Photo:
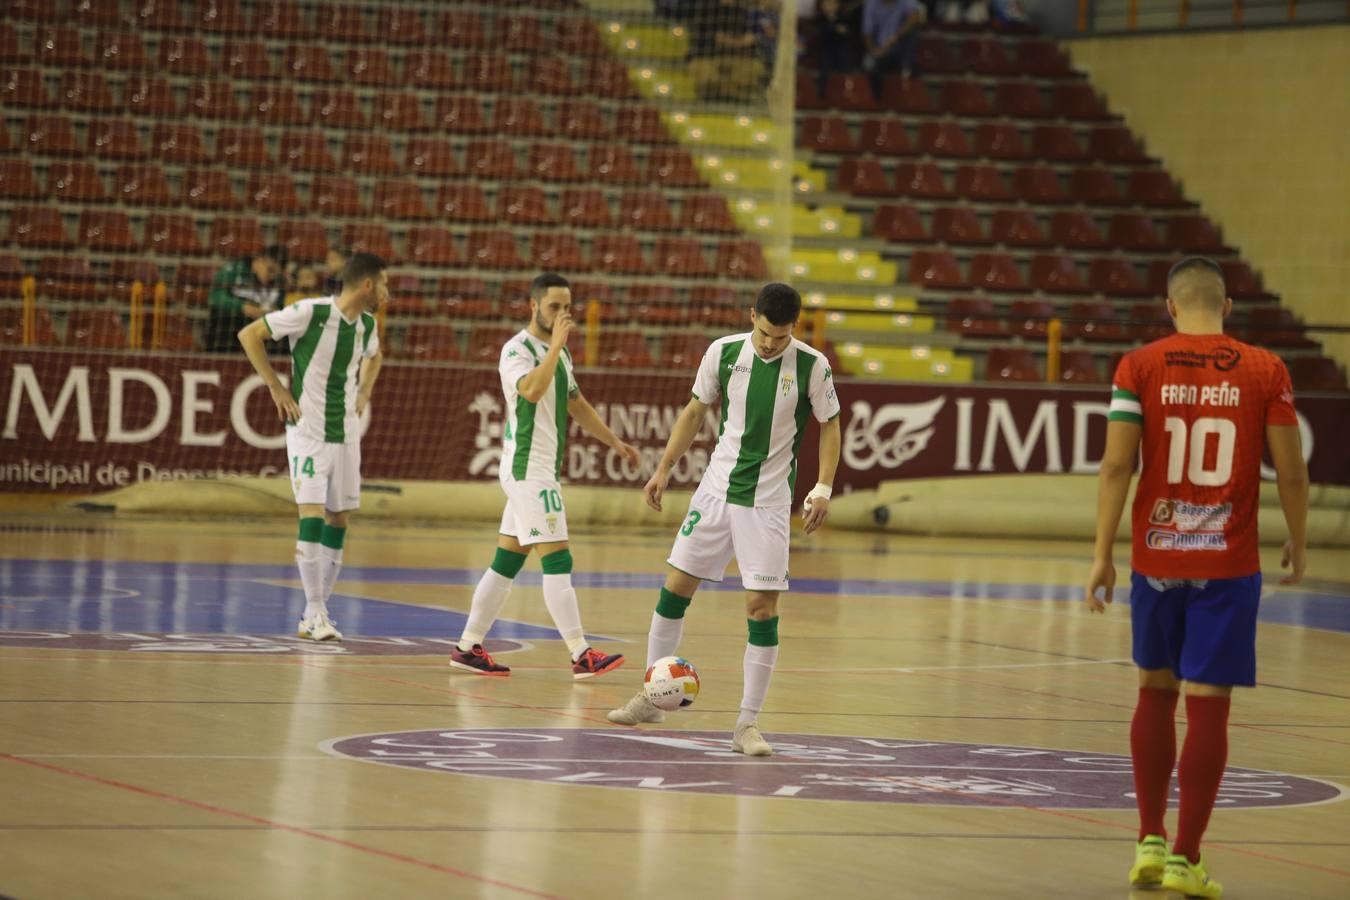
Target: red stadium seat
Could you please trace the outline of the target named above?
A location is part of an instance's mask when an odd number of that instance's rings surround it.
[[[650,350],[642,333],[638,331],[608,331],[601,334],[598,364],[603,366],[625,368],[647,368],[653,365]]]
[[[41,115],[27,117],[20,133],[22,146],[29,153],[47,156],[70,156],[79,155],[80,150],[77,144],[72,121],[62,116]]]
[[[1055,85],[1052,95],[1051,106],[1055,114],[1068,119],[1092,121],[1108,120],[1112,117],[1096,91],[1086,82],[1066,82]]]
[[[62,300],[90,300],[103,299],[107,286],[94,277],[87,260],[81,257],[46,257],[39,261],[36,272],[37,291],[39,298]]]
[[[808,116],[802,120],[799,145],[811,151],[826,153],[852,153],[857,151],[857,146],[842,117],[829,115],[823,116]]]
[[[244,19],[237,0],[200,0],[196,5],[195,24],[203,31],[222,34],[248,34],[248,26]]]
[[[33,69],[9,67],[0,72],[0,98],[6,107],[25,107],[45,109],[51,108],[53,103],[44,86],[41,72]]]
[[[868,78],[860,73],[843,73],[835,72],[828,77],[824,94],[825,106],[855,112],[877,112],[881,108],[873,94]]]
[[[162,170],[156,165],[125,165],[118,168],[114,181],[114,196],[127,206],[168,206],[172,204],[166,179]]]
[[[107,201],[107,193],[94,165],[87,162],[54,162],[48,167],[47,178],[47,193],[54,201],[61,202],[101,203]]]
[[[1153,341],[1171,335],[1176,329],[1165,305],[1160,301],[1154,300],[1145,302],[1138,302],[1131,305],[1129,315],[1132,323],[1129,327],[1129,337],[1136,340]]]
[[[1121,321],[1114,305],[1108,301],[1074,301],[1070,306],[1068,314],[1069,321],[1064,324],[1064,338],[1093,341],[1116,341],[1129,340],[1131,336]]]
[[[379,133],[365,134],[349,133],[345,139],[342,153],[343,163],[346,168],[359,174],[387,174],[400,172],[401,168],[393,155],[391,143],[388,137]]]
[[[1243,335],[1246,340],[1263,346],[1290,347],[1306,346],[1310,343],[1304,333],[1303,325],[1291,310],[1280,306],[1258,306],[1250,309]]]
[[[1046,103],[1037,84],[1029,80],[1010,80],[1000,82],[996,88],[994,107],[999,115],[1014,118],[1028,118],[1032,119],[1053,118],[1057,112]]]
[[[250,257],[260,254],[264,249],[264,243],[261,227],[255,218],[233,218],[218,216],[212,221],[209,242],[210,247],[218,255],[236,259]]]
[[[114,0],[75,0],[69,6],[69,18],[79,27],[90,28],[125,27],[129,22],[123,18],[120,4]],[[51,8],[52,18],[58,18],[61,10],[53,4],[44,4]],[[20,0],[18,6],[22,7],[22,0]]]
[[[996,308],[991,300],[984,298],[954,298],[947,303],[946,330],[970,337],[1000,337],[1006,333],[1006,324],[998,315]]]
[[[366,128],[367,121],[358,98],[353,91],[341,88],[315,90],[310,99],[311,117],[315,125],[328,128],[347,130],[360,130]]]
[[[1266,291],[1260,277],[1245,262],[1238,260],[1222,260],[1219,264],[1223,272],[1228,295],[1236,301],[1275,301],[1276,296]]]
[[[952,244],[989,244],[990,240],[974,210],[966,207],[949,207],[936,210],[933,215],[932,224],[932,234],[936,240]]]
[[[18,34],[13,24],[4,20],[0,25],[0,63],[21,63],[27,61],[27,54],[20,48]],[[100,48],[106,37],[100,34]]]
[[[546,43],[539,19],[525,16],[501,16],[496,19],[494,31],[494,42],[504,46],[508,50],[516,52],[537,52],[543,50]]]
[[[216,210],[238,210],[241,205],[233,190],[229,177],[223,170],[189,170],[184,174],[182,199],[185,204],[193,209]]]
[[[715,274],[704,255],[700,242],[696,238],[664,237],[657,240],[654,251],[654,256],[657,270],[671,276],[682,277],[708,277]]]
[[[398,353],[399,357],[426,362],[456,361],[461,358],[458,346],[458,337],[452,325],[444,322],[418,322],[409,326]]]
[[[649,106],[620,106],[615,114],[614,134],[629,142],[640,144],[668,144],[676,142],[663,123],[657,110]]]
[[[583,255],[575,235],[569,232],[552,233],[538,232],[531,237],[531,265],[540,270],[573,272],[588,270],[589,266]]]
[[[1057,205],[1069,203],[1071,199],[1053,170],[1042,166],[1026,166],[1017,168],[1014,174],[1014,185],[1019,197],[1025,202],[1036,205]]]
[[[1170,176],[1164,170],[1134,170],[1130,173],[1127,194],[1132,202],[1152,208],[1181,208],[1191,206]]]
[[[688,152],[683,149],[652,148],[649,153],[646,174],[647,181],[667,187],[702,187],[704,183]]]
[[[939,105],[929,92],[923,80],[918,78],[905,79],[894,75],[885,77],[883,83],[882,106],[887,110],[910,115],[936,115],[940,110]]]
[[[311,220],[284,220],[277,225],[277,242],[286,249],[289,259],[315,261],[323,259],[329,249],[329,241],[324,227],[321,223]]]
[[[556,55],[552,56],[541,55],[531,57],[526,70],[524,84],[528,89],[538,93],[562,96],[572,96],[578,91],[572,76],[572,65],[570,60],[565,57]]]
[[[531,185],[503,185],[497,194],[497,220],[520,226],[554,224],[558,219],[551,209],[546,196],[541,188]]]
[[[1091,156],[1101,161],[1120,164],[1140,164],[1154,162],[1141,149],[1129,129],[1122,126],[1105,126],[1092,129],[1089,140],[1089,152]]]
[[[901,196],[932,199],[953,199],[956,193],[948,187],[940,170],[935,163],[920,163],[903,163],[898,166],[896,173],[896,189]]]
[[[489,46],[489,41],[484,26],[485,16],[475,12],[460,12],[448,11],[438,14],[435,24],[435,33],[446,47],[480,50]]]
[[[1113,257],[1102,257],[1091,260],[1089,272],[1089,287],[1095,292],[1108,296],[1146,296],[1151,292],[1127,259]]]
[[[144,227],[144,243],[146,250],[156,256],[203,255],[205,251],[200,241],[195,222],[190,216],[178,214],[152,213],[147,217]]]
[[[1082,279],[1072,257],[1062,254],[1044,254],[1033,257],[1030,266],[1030,281],[1033,288],[1050,293],[1088,293],[1089,289]]]
[[[104,160],[133,160],[142,159],[147,155],[141,146],[137,129],[133,121],[122,119],[100,119],[90,120],[87,132],[87,149],[93,155]]]
[[[411,173],[425,177],[442,177],[460,174],[461,168],[449,142],[441,139],[413,137],[409,139],[406,150],[405,169]]]
[[[157,77],[131,76],[123,83],[123,103],[128,114],[157,119],[178,117],[180,110],[167,78]]]
[[[393,67],[388,52],[381,48],[349,47],[343,52],[341,69],[347,83],[365,86],[380,87],[396,83]]]
[[[1094,167],[1075,168],[1070,177],[1070,193],[1076,202],[1090,206],[1130,206],[1130,202],[1118,187],[1114,173],[1107,169]]]
[[[961,271],[954,256],[949,252],[937,250],[933,251],[921,250],[913,253],[910,258],[909,281],[927,289],[950,290],[968,289],[970,284]]]
[[[636,99],[637,93],[633,87],[627,66],[620,62],[603,59],[591,60],[585,68],[585,81],[580,92],[582,95],[613,99]]]
[[[819,110],[826,109],[829,105],[819,93],[816,75],[803,69],[798,69],[796,76],[795,104],[797,110]]]
[[[139,34],[124,32],[100,32],[96,40],[94,62],[95,66],[106,71],[144,70],[149,67],[143,43]]]
[[[1021,273],[1011,255],[1004,253],[976,253],[971,257],[969,281],[976,287],[998,292],[1022,292],[1030,289],[1022,277]]]
[[[527,155],[526,172],[531,177],[546,181],[576,181],[585,179],[578,167],[570,145],[563,143],[532,144]]]
[[[512,136],[538,136],[552,134],[552,129],[545,120],[536,101],[528,97],[500,97],[495,104],[491,130],[498,134]]]
[[[1018,299],[1009,304],[1009,330],[1011,334],[1034,340],[1045,340],[1048,331],[1049,320],[1059,315],[1053,303],[1043,299]]]
[[[326,45],[287,44],[285,48],[281,70],[283,77],[307,82],[326,82],[338,80],[338,76],[334,69]]]
[[[293,87],[288,84],[256,86],[250,91],[249,114],[253,119],[268,125],[301,125],[307,122],[307,118],[296,97]]]
[[[643,177],[631,152],[627,146],[616,145],[591,145],[588,154],[588,173],[590,180],[612,184],[631,184],[643,182]]]
[[[979,202],[1009,204],[1016,200],[1016,196],[993,166],[983,165],[962,165],[957,167],[955,175],[955,191],[959,196]]]
[[[712,342],[706,335],[683,332],[667,332],[662,336],[659,363],[666,367],[677,369],[697,369]]]
[[[630,234],[600,234],[595,237],[591,249],[593,266],[598,270],[614,274],[646,274],[650,272],[650,267],[645,258],[636,237]]]
[[[476,98],[463,95],[438,96],[433,116],[433,125],[442,130],[453,133],[476,134],[487,132],[489,128],[483,115],[481,106]]]
[[[1294,388],[1299,391],[1322,391],[1343,392],[1348,388],[1345,375],[1338,366],[1335,360],[1321,356],[1299,356],[1288,360],[1288,367]]]
[[[1063,211],[1052,214],[1050,225],[1051,238],[1059,245],[1071,249],[1078,248],[1089,249],[1104,248],[1109,245],[1094,220],[1087,213]]]
[[[497,94],[510,94],[514,89],[512,67],[508,57],[499,53],[480,53],[469,56],[463,63],[464,83],[470,88],[480,93]]]
[[[964,61],[959,58],[954,46],[944,38],[929,34],[925,34],[920,37],[916,49],[916,67],[920,72],[951,75],[963,73],[965,69]]]
[[[607,52],[599,36],[596,26],[590,19],[584,18],[560,18],[555,21],[555,43],[562,52],[581,57],[602,57]]]
[[[432,267],[454,267],[460,265],[462,261],[451,233],[443,228],[427,226],[416,226],[409,229],[407,235],[408,259],[413,265]]]
[[[491,326],[476,326],[470,331],[468,339],[469,360],[477,362],[490,362],[497,364],[504,344],[513,337],[519,329],[515,327]]]
[[[720,194],[702,194],[688,193],[683,196],[679,227],[686,230],[719,233],[731,233],[738,230],[736,225],[728,209],[725,197]]]
[[[1065,383],[1078,384],[1101,384],[1105,382],[1099,370],[1095,357],[1090,350],[1067,350],[1062,353],[1061,359],[1060,380]]]
[[[976,81],[953,80],[944,83],[941,94],[941,106],[947,112],[955,116],[983,118],[997,115],[996,111],[985,93],[983,86]]]
[[[992,347],[987,351],[985,377],[987,381],[1037,382],[1042,380],[1034,358],[1030,350],[1020,347]]]
[[[336,167],[325,137],[322,133],[312,132],[287,132],[282,135],[280,156],[282,165],[290,169],[317,172],[332,172]]]
[[[372,253],[391,263],[398,261],[390,236],[384,224],[374,223],[351,223],[343,226],[341,233],[342,245],[355,253],[361,252]]]
[[[1017,128],[1011,124],[986,122],[978,125],[975,134],[975,150],[981,156],[997,160],[1026,160],[1035,158],[1036,154],[1025,142]]]
[[[426,220],[434,217],[423,198],[421,189],[417,183],[383,179],[376,183],[374,190],[373,211],[377,216],[388,219],[407,220]]]
[[[374,124],[383,130],[400,131],[424,131],[428,129],[428,124],[423,116],[419,99],[416,95],[388,93],[378,97],[374,104],[375,113]]]
[[[118,349],[127,347],[128,343],[126,333],[119,313],[111,309],[85,309],[74,309],[68,317],[66,331],[66,345],[90,350],[101,349]]]
[[[258,127],[222,127],[217,133],[216,142],[217,160],[225,165],[238,168],[261,169],[271,168],[272,164],[263,132]]]
[[[411,45],[421,45],[428,41],[421,9],[416,7],[380,6],[377,15],[376,33],[380,35],[382,39],[394,44]]]
[[[316,22],[318,32],[331,40],[352,43],[360,43],[367,40],[371,33],[369,22],[362,7],[351,4],[325,4],[316,8]]]
[[[961,46],[961,58],[965,68],[978,74],[992,76],[1012,76],[1020,71],[996,38],[973,38],[963,42]]]
[[[163,318],[159,335],[153,338],[152,349],[174,352],[191,352],[197,349],[196,335],[191,320],[183,312],[170,312]]]
[[[428,90],[443,90],[455,87],[457,82],[453,64],[449,56],[437,50],[411,49],[404,55],[403,82],[409,88]],[[445,45],[452,47],[463,47],[467,45],[455,41],[451,35]]]
[[[262,0],[254,4],[253,21],[253,32],[275,38],[306,38],[312,36],[312,30],[299,5],[291,0]]]
[[[1168,248],[1162,237],[1153,226],[1151,219],[1147,216],[1133,213],[1117,213],[1111,217],[1108,227],[1108,241],[1117,247],[1132,251],[1145,252],[1163,252]]]
[[[61,26],[41,26],[35,29],[34,52],[35,61],[38,65],[54,68],[80,67],[87,66],[90,61],[84,56],[82,37],[78,29]]]
[[[23,329],[22,310],[16,307],[2,307],[0,311],[0,344],[17,345],[23,342]],[[61,342],[57,339],[50,312],[45,307],[37,306],[34,310],[34,337],[33,346],[57,346]]]
[[[1036,218],[1030,211],[1023,209],[999,209],[994,211],[991,224],[991,235],[995,243],[1023,247],[1042,247],[1049,246],[1051,242],[1046,238]]]
[[[859,197],[894,197],[898,193],[893,185],[888,180],[880,162],[870,157],[842,159],[836,171],[836,189]]]
[[[966,139],[963,131],[955,122],[944,121],[940,122],[926,122],[920,125],[918,131],[917,146],[921,153],[939,157],[969,158],[976,155]]]
[[[678,227],[663,196],[660,192],[648,190],[630,190],[624,192],[620,200],[618,218],[619,226],[641,231],[665,231],[674,230]]]
[[[882,204],[877,207],[873,221],[873,235],[889,241],[907,243],[927,243],[931,241],[918,210],[911,205],[900,205]]]
[[[612,224],[610,208],[602,190],[592,188],[570,188],[563,191],[560,200],[560,206],[563,222],[571,227],[608,229]]]
[[[870,118],[864,120],[861,131],[860,148],[862,152],[886,156],[907,156],[914,155],[915,151],[901,120],[892,118]]]
[[[1033,149],[1040,158],[1057,162],[1077,162],[1086,161],[1098,155],[1090,153],[1083,145],[1072,128],[1062,125],[1037,125],[1033,131],[1032,142]]]
[[[468,235],[466,258],[468,265],[472,267],[495,269],[523,269],[525,265],[519,254],[515,237],[509,230],[475,230]]]
[[[1225,245],[1217,228],[1204,215],[1180,215],[1169,218],[1167,228],[1166,243],[1174,249],[1190,253],[1231,253],[1233,249]]]
[[[505,180],[516,176],[516,160],[514,152],[510,144],[500,140],[474,140],[469,143],[465,158],[467,171],[473,176],[490,180]]]
[[[42,192],[37,183],[32,166],[26,158],[0,158],[0,197],[7,200],[18,199],[33,199],[41,196]]]
[[[100,252],[131,252],[137,250],[138,246],[131,229],[130,221],[126,213],[119,211],[84,211],[80,213],[79,230],[79,241],[81,245]]]
[[[99,113],[108,113],[114,109],[112,94],[102,73],[76,72],[67,71],[62,74],[58,91],[58,98],[61,104],[68,109],[80,112]]]
[[[462,222],[485,222],[492,221],[494,217],[489,209],[483,189],[477,184],[470,182],[451,182],[442,184],[439,189],[435,208],[437,215],[451,221]]]
[[[358,186],[354,179],[346,176],[319,175],[314,178],[311,187],[311,210],[320,216],[337,217],[358,217],[364,215]]]
[[[171,75],[190,76],[209,76],[215,68],[203,42],[195,36],[164,37],[160,42],[157,59],[157,70]]]
[[[1017,71],[1033,76],[1047,78],[1070,77],[1074,74],[1066,56],[1052,41],[1039,39],[1018,41],[1017,46],[1015,66]]]
[[[240,106],[236,100],[236,92],[232,82],[218,81],[213,82],[199,81],[190,84],[188,91],[187,112],[192,115],[209,119],[236,120],[244,117]]]
[[[599,106],[590,100],[573,98],[561,101],[555,110],[555,123],[558,129],[568,140],[585,141],[610,138],[612,135],[605,123]]]
[[[258,211],[267,213],[293,215],[301,212],[301,207],[293,180],[285,172],[273,173],[263,173],[255,172],[250,174],[245,193],[246,200],[249,206]]]

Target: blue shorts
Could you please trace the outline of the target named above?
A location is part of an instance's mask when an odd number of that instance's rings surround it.
[[[1130,596],[1134,662],[1140,668],[1154,670],[1170,668],[1179,679],[1219,686],[1254,686],[1256,673],[1256,625],[1262,581],[1260,573],[1239,578],[1190,581],[1153,579],[1132,571]]]

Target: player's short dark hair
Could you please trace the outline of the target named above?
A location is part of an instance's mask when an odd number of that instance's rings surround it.
[[[1224,284],[1224,274],[1222,268],[1212,260],[1204,256],[1195,255],[1185,257],[1172,266],[1168,274],[1168,283],[1180,275],[1190,272],[1207,272],[1218,278],[1220,282]]]
[[[286,248],[280,245],[272,245],[266,247],[259,256],[263,258],[271,259],[276,262],[283,268],[288,264],[288,254]]]
[[[344,285],[357,286],[366,278],[377,278],[379,274],[387,269],[387,264],[383,258],[371,253],[359,252],[352,255],[347,261],[342,269],[341,280]]]
[[[793,324],[799,317],[802,303],[800,293],[788,284],[774,282],[764,285],[758,293],[754,307],[756,314],[765,317],[773,324],[779,326]]]
[[[537,276],[530,282],[529,298],[536,300],[542,299],[551,288],[562,288],[570,290],[570,284],[567,279],[557,273],[546,272]]]

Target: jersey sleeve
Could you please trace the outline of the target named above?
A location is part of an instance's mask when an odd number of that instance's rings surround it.
[[[380,351],[380,340],[378,327],[372,327],[366,332],[367,336],[364,345],[362,354],[363,358],[372,358],[378,355]]]
[[[824,423],[832,420],[840,414],[840,407],[831,369],[827,361],[821,357],[812,368],[808,390],[814,416],[820,422]]]
[[[313,304],[301,302],[288,307],[265,314],[263,320],[271,337],[279,339],[285,337],[297,337],[305,332],[312,316]]]
[[[502,351],[499,364],[499,370],[504,386],[516,387],[521,379],[527,375],[536,367],[531,355],[519,340],[513,340],[507,342]]]
[[[1272,369],[1265,406],[1265,425],[1297,425],[1298,421],[1293,400],[1293,391],[1289,373],[1284,361],[1277,357],[1272,360]]]
[[[706,405],[713,405],[718,399],[721,393],[721,383],[718,376],[718,367],[721,356],[721,344],[713,343],[706,352],[698,368],[692,392],[693,396],[702,403]]]
[[[575,377],[574,360],[568,348],[564,347],[563,352],[566,357],[566,364],[564,368],[568,379],[567,388],[567,396],[571,399],[577,398],[580,394],[580,389]]]
[[[1139,425],[1143,425],[1143,411],[1140,398],[1142,391],[1136,370],[1136,355],[1130,352],[1122,358],[1113,377],[1112,394],[1108,415],[1108,421],[1120,421]]]

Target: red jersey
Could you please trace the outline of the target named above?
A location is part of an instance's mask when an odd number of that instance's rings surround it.
[[[1142,425],[1142,466],[1132,512],[1132,568],[1143,575],[1159,578],[1209,579],[1244,577],[1259,572],[1257,522],[1261,461],[1267,425],[1297,425],[1291,383],[1285,364],[1274,354],[1223,335],[1176,334],[1126,354],[1115,372],[1109,419]]]

